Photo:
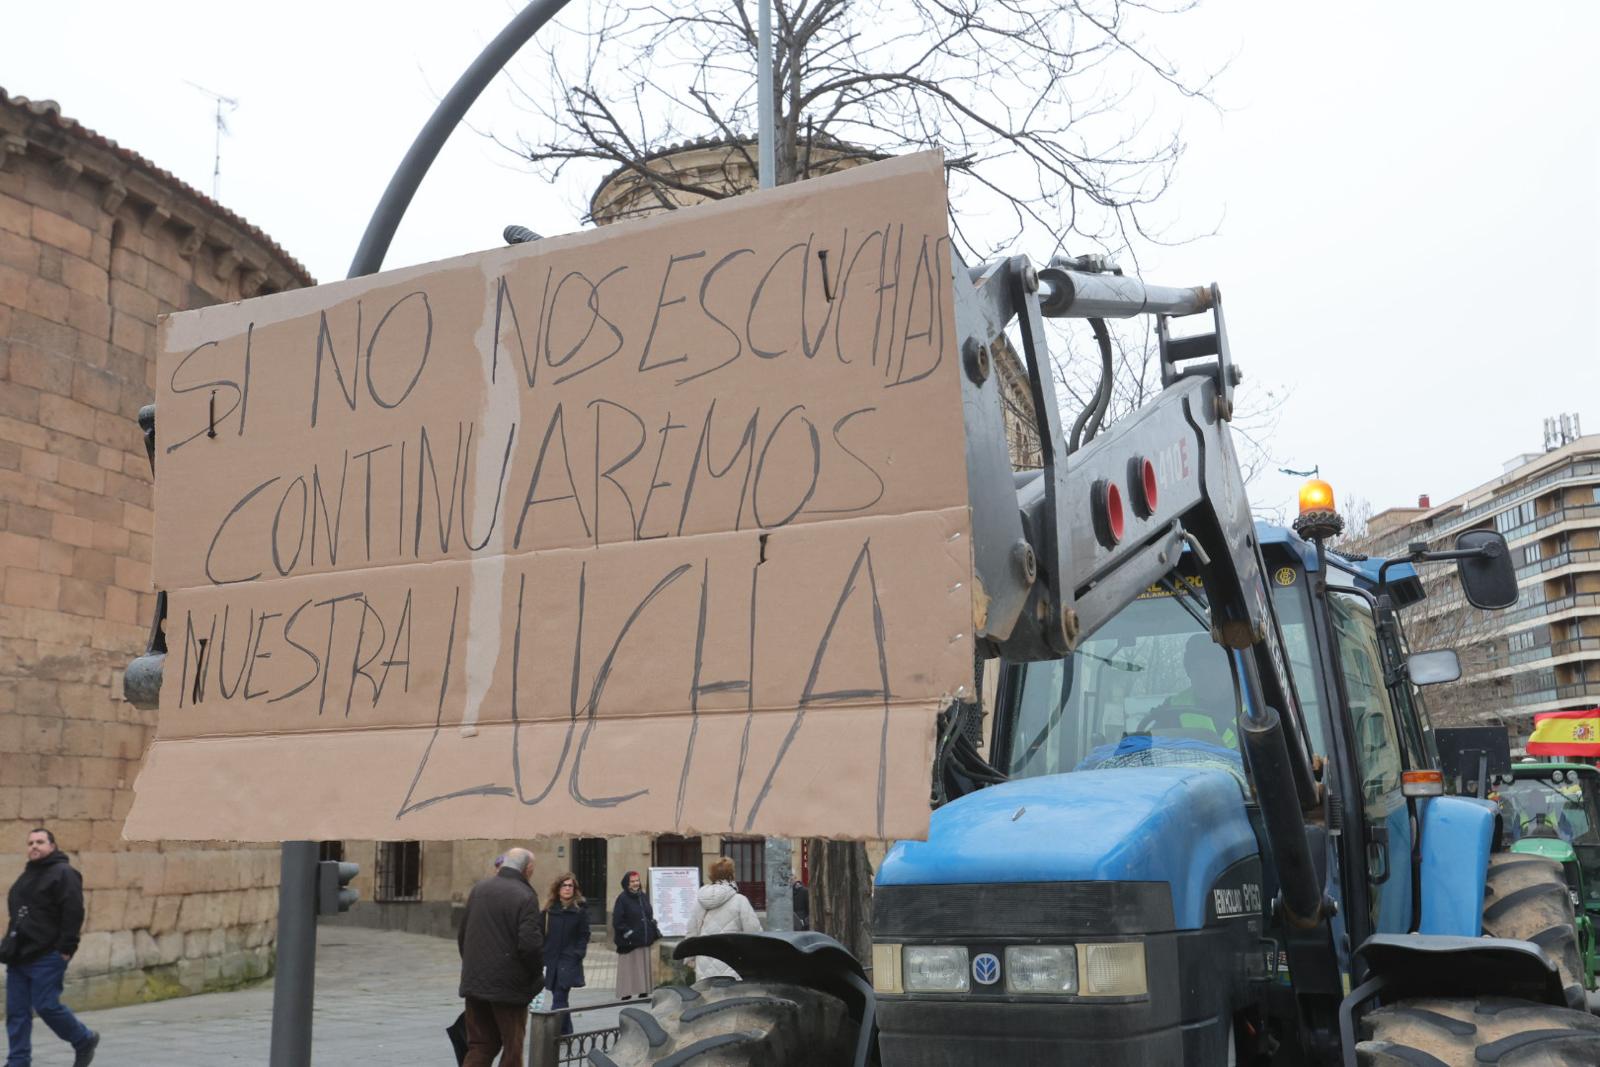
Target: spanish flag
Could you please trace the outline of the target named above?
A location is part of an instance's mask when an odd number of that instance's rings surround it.
[[[1581,710],[1541,713],[1534,716],[1535,727],[1525,749],[1530,755],[1600,757],[1600,708]]]

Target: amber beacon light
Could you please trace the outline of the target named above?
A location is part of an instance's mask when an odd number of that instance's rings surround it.
[[[1299,515],[1304,516],[1313,512],[1336,512],[1334,493],[1330,483],[1320,479],[1310,479],[1300,488],[1298,496],[1299,506]]]
[[[1298,494],[1299,514],[1293,524],[1294,531],[1307,539],[1320,540],[1336,536],[1343,531],[1344,524],[1336,509],[1334,493],[1330,483],[1320,479],[1311,479],[1303,484]]]

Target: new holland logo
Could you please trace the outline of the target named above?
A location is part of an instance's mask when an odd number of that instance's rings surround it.
[[[993,953],[982,953],[973,958],[972,971],[975,981],[982,985],[994,985],[1000,977],[1000,964],[998,959]]]

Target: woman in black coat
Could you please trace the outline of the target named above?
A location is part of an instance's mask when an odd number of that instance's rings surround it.
[[[649,947],[661,938],[648,897],[644,892],[639,871],[628,871],[622,879],[622,890],[615,902],[612,914],[612,932],[618,955],[618,970],[616,994],[619,999],[650,996],[652,988]]]
[[[552,993],[552,1010],[568,1008],[570,989],[584,987],[583,965],[591,935],[591,926],[576,877],[572,872],[565,872],[552,883],[545,909],[545,934],[544,947],[545,985]],[[563,1016],[562,1034],[570,1034],[573,1029],[570,1014]]]

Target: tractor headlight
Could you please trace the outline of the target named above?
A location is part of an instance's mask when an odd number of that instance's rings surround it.
[[[959,946],[905,946],[902,951],[904,988],[907,992],[966,992],[969,988],[967,948]]]
[[[1142,941],[1080,944],[1082,981],[1081,994],[1087,996],[1130,996],[1143,995],[1148,992],[1145,957],[1145,947]]]
[[[1006,990],[1010,993],[1072,995],[1078,991],[1076,948],[1071,945],[1039,945],[1035,946],[1010,946],[1005,949]]]

